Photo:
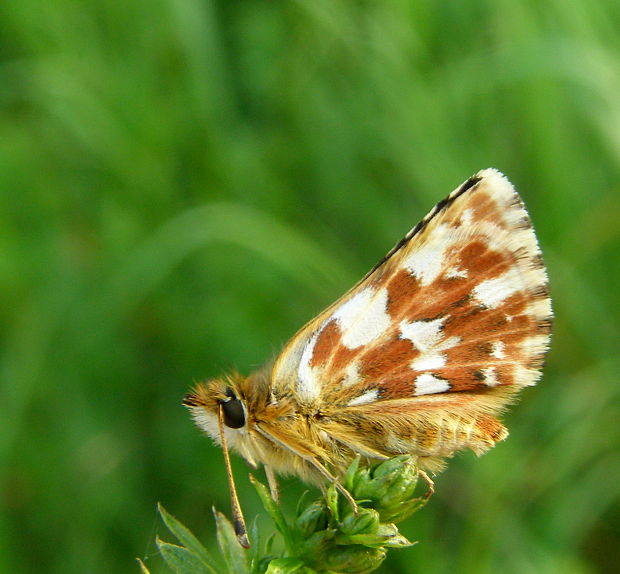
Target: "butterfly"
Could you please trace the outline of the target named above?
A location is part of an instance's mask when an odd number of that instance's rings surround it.
[[[485,169],[470,178],[441,201],[354,287],[297,332],[273,362],[246,377],[236,373],[198,384],[183,400],[198,425],[225,449],[237,532],[243,545],[248,543],[233,484],[227,450],[234,449],[252,465],[264,464],[272,492],[277,493],[275,473],[296,475],[309,482],[337,481],[355,455],[378,460],[405,453],[413,454],[420,469],[439,471],[445,458],[467,448],[480,455],[507,436],[507,430],[497,418],[522,388],[537,383],[549,343],[552,315],[546,270],[532,224],[520,196],[506,178],[495,169]]]

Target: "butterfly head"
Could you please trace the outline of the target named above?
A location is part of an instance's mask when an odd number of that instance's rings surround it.
[[[243,452],[248,449],[243,447],[245,430],[247,423],[247,407],[240,388],[245,379],[236,374],[222,379],[215,379],[199,384],[183,398],[183,404],[189,408],[196,423],[201,428],[217,442],[222,445],[229,484],[235,531],[240,544],[247,549],[249,544],[245,522],[238,500],[232,472],[228,450],[229,446],[240,448]]]
[[[193,390],[184,397],[183,405],[189,408],[196,423],[216,441],[221,443],[218,425],[219,410],[221,410],[223,423],[226,430],[242,430],[246,427],[248,418],[247,411],[247,405],[240,388],[242,377],[238,375],[232,375],[227,377],[213,379],[196,385]],[[235,433],[227,432],[227,436],[234,440]]]

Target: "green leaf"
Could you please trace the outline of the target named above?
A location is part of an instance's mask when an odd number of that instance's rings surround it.
[[[351,493],[353,493],[356,480],[359,474],[359,467],[361,459],[360,455],[357,455],[349,466],[345,474],[344,483],[345,488]]]
[[[251,569],[251,574],[266,574],[269,565],[272,561],[278,557],[274,555],[268,555],[266,556],[261,556],[260,558],[252,560]]]
[[[286,548],[289,553],[294,553],[294,540],[290,529],[285,519],[278,506],[273,499],[267,487],[255,479],[253,475],[250,474],[250,480],[262,501],[264,507],[269,514],[277,529],[283,537],[284,543]]]
[[[214,571],[206,565],[192,552],[186,548],[165,542],[157,537],[156,542],[162,556],[170,568],[177,574],[213,574]]]
[[[307,499],[309,495],[310,494],[308,490],[305,490],[302,494],[298,501],[296,508],[295,516],[299,516],[307,506]]]
[[[368,547],[378,548],[383,547],[400,548],[407,547],[413,544],[400,534],[394,524],[381,524],[376,533],[364,533],[352,535],[348,535],[344,537],[340,536],[336,536],[336,542],[340,544],[356,545],[362,545]]]
[[[330,510],[333,518],[336,522],[340,522],[339,501],[339,494],[335,485],[332,482],[329,486],[325,494],[325,499],[327,506]]]
[[[244,574],[249,572],[247,551],[240,545],[233,527],[229,520],[221,513],[214,509],[213,510],[216,522],[216,530],[218,543],[220,550],[230,574]]]
[[[289,557],[290,558],[280,558],[271,561],[265,574],[314,574],[315,571],[307,567],[301,559]]]
[[[168,513],[162,505],[158,502],[158,511],[167,527],[170,531],[185,547],[191,551],[215,574],[217,574],[218,569],[216,563],[202,544],[198,540],[188,528],[178,521],[175,517]]]
[[[304,539],[300,546],[299,555],[312,559],[317,556],[321,556],[329,547],[333,545],[333,541],[337,533],[336,529],[329,529],[316,532],[306,539]]]
[[[277,533],[272,532],[263,544],[258,525],[258,515],[252,521],[249,528],[249,534],[252,545],[249,550],[250,556],[250,570],[251,574],[265,574],[270,561],[278,557],[272,553],[273,540]]]
[[[365,574],[376,570],[381,564],[385,558],[387,551],[383,548],[370,548],[358,545],[348,545],[346,546],[337,546],[333,548],[322,557],[320,561],[323,568],[342,574]]]
[[[177,574],[201,574],[209,570],[208,574],[219,574],[224,571],[231,574],[368,574],[380,567],[389,548],[401,548],[412,545],[399,531],[392,521],[387,522],[384,515],[402,517],[420,506],[423,499],[413,498],[417,477],[417,470],[409,457],[399,456],[374,466],[362,465],[360,459],[353,460],[345,478],[345,484],[351,487],[359,508],[355,513],[347,500],[334,483],[328,485],[323,498],[312,501],[305,499],[298,502],[294,520],[289,522],[271,496],[269,489],[250,475],[250,479],[284,542],[284,551],[273,551],[273,535],[260,541],[257,518],[250,524],[253,546],[249,551],[242,548],[231,523],[224,515],[214,510],[217,538],[226,569],[218,568],[204,548],[191,532],[160,506],[160,514],[169,528],[187,548],[159,542],[166,560]],[[361,506],[362,499],[367,506]],[[206,556],[206,561],[199,559]]]
[[[358,513],[348,512],[340,525],[340,531],[346,535],[351,535],[376,532],[380,522],[379,519],[379,514],[376,510],[372,509],[359,508]]]
[[[150,574],[150,572],[143,562],[140,558],[135,559],[137,560],[140,566],[141,574]]]
[[[317,531],[326,528],[328,520],[328,514],[324,502],[321,500],[316,500],[305,507],[299,514],[294,523],[294,527],[301,536],[304,539],[311,535]]]
[[[274,531],[267,539],[265,543],[265,553],[267,554],[271,553],[276,535]]]

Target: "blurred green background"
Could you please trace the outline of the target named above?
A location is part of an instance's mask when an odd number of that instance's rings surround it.
[[[506,418],[512,437],[484,457],[460,454],[437,479],[437,493],[429,505],[405,524],[404,533],[421,544],[391,554],[381,573],[609,573],[620,565],[619,237],[620,233],[620,3],[612,0],[431,2],[420,0],[385,2],[329,0],[211,2],[207,0],[92,0],[88,2],[21,0],[0,3],[0,327],[1,331],[0,446],[0,571],[14,573],[138,572],[134,557],[143,556],[154,573],[166,572],[154,546],[155,535],[166,533],[154,511],[158,500],[211,545],[213,534],[212,504],[229,513],[222,453],[197,431],[179,401],[192,382],[235,368],[247,372],[275,353],[293,332],[364,274],[432,205],[477,170],[493,165],[508,174],[527,202],[548,263],[557,319],[545,377]],[[249,518],[261,507],[241,459],[234,460],[241,500]],[[283,483],[284,503],[290,509],[305,487],[294,478]]]

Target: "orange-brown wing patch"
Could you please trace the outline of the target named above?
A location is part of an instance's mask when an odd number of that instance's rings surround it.
[[[467,182],[435,207],[359,284],[295,336],[276,363],[273,374],[274,386],[295,384],[296,396],[300,403],[327,402],[330,406],[362,409],[371,404],[406,398],[415,400],[419,397],[457,391],[477,391],[511,385],[518,387],[535,384],[548,341],[551,313],[546,276],[537,242],[527,214],[517,194],[504,177],[493,170],[485,170]]]

